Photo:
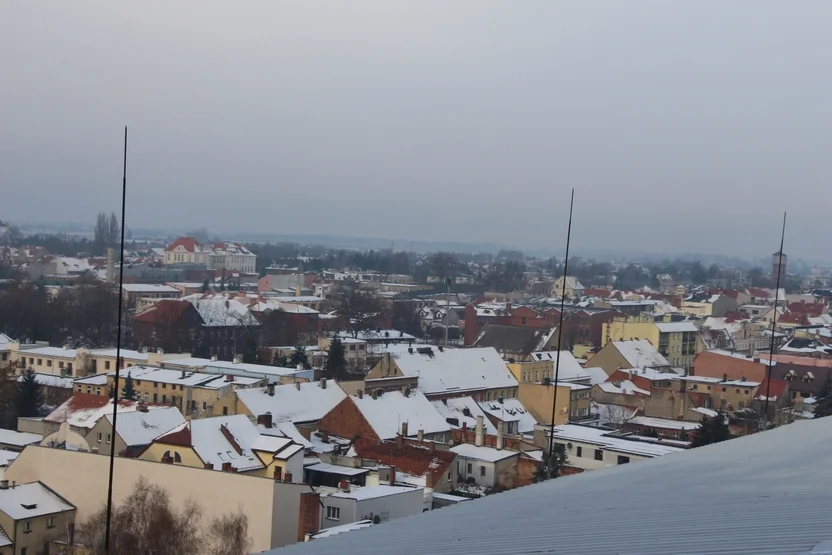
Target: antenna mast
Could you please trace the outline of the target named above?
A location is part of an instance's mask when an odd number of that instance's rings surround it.
[[[127,125],[124,130],[123,171],[121,216],[121,230],[120,253],[118,307],[116,362],[113,399],[112,434],[113,438],[110,445],[108,486],[106,510],[105,553],[110,555],[113,485],[116,436],[116,430],[121,360],[122,326],[123,291],[124,250],[126,203],[126,178],[128,135]]]
[[[774,350],[775,350],[775,331],[777,319],[777,310],[781,277],[785,230],[787,212],[784,212],[780,246],[777,256],[778,256],[777,271],[775,289],[775,304],[772,319],[769,358],[769,362],[767,372],[767,379],[766,396],[764,408],[764,429],[768,429],[769,401]],[[776,417],[774,420],[776,425]]]
[[[572,218],[574,202],[574,187],[571,192],[567,237],[561,293],[561,299],[558,332],[558,348],[556,357],[554,382],[553,401],[552,413],[549,434],[549,448],[547,469],[549,478],[553,478],[554,435],[554,431],[557,402],[556,404],[559,378],[559,369],[560,355],[562,348],[562,337],[564,316],[565,294],[566,284],[568,273],[568,263],[571,234]]]

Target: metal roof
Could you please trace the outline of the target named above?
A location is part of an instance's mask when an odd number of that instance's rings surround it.
[[[832,486],[832,420],[827,418],[797,422],[774,430],[648,460],[565,477],[390,522],[339,536],[334,542],[324,539],[267,552],[273,554],[403,555],[412,554],[454,555],[587,554],[647,555],[682,554],[784,555],[804,553],[823,541],[832,539],[832,514],[828,509]]]

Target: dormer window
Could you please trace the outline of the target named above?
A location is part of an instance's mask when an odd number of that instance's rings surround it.
[[[792,381],[796,376],[795,372],[792,370],[790,370],[786,373],[785,378],[788,381]]]
[[[808,372],[802,376],[802,380],[805,384],[806,383],[813,381],[815,378],[812,372]]]

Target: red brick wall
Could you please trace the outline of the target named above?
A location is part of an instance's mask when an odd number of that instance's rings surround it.
[[[343,400],[318,422],[318,429],[324,430],[334,435],[347,439],[351,439],[357,435],[363,440],[376,441],[380,439],[361,413],[351,398],[348,397]]]
[[[298,525],[298,531],[297,542],[304,542],[306,534],[317,532],[319,530],[320,518],[320,494],[311,492],[302,492],[300,496],[300,503]]]

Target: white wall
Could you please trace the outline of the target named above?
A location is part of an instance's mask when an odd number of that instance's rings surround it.
[[[496,467],[494,463],[471,458],[471,459],[458,455],[458,474],[464,482],[469,477],[473,477],[477,485],[489,487],[494,487],[496,484]],[[485,467],[485,475],[482,477],[480,467]],[[468,472],[468,464],[471,464],[471,473]]]

